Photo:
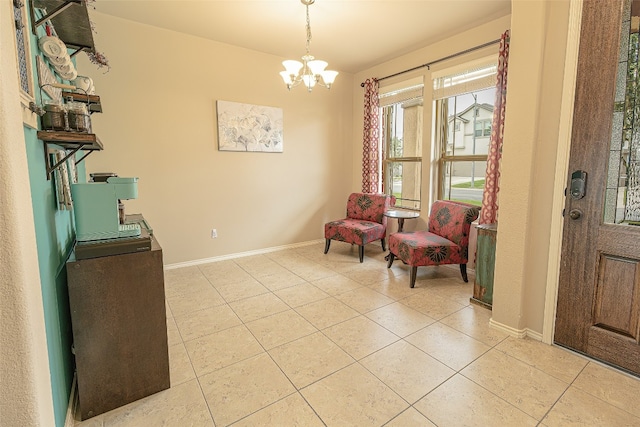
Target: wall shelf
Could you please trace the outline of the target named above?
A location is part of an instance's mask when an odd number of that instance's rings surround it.
[[[73,56],[81,51],[95,51],[95,45],[91,25],[85,0],[73,0],[69,1],[59,0],[31,0],[31,12],[32,32],[37,36],[36,28],[48,21],[51,21],[57,35],[69,48],[76,49],[70,56]],[[42,17],[38,19],[35,15],[35,8],[46,10],[46,14]]]
[[[90,154],[95,151],[101,151],[103,147],[102,143],[96,135],[91,133],[87,133],[60,131],[38,131],[37,134],[38,139],[42,140],[44,144],[44,151],[47,179],[50,179],[53,172],[71,157],[81,150],[86,152],[80,159],[76,160],[76,164],[80,163]],[[52,165],[49,153],[49,145],[55,145],[60,147],[68,152],[65,157]]]

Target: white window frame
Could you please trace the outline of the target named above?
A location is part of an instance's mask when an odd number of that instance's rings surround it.
[[[16,77],[19,83],[20,101],[21,102],[23,123],[31,128],[38,129],[37,116],[29,107],[36,103],[34,84],[34,76],[32,63],[31,46],[31,35],[26,4],[26,0],[13,0],[10,2],[12,19],[14,22],[14,50],[16,57],[16,62],[19,67],[20,59],[17,42],[18,32],[18,25],[22,25],[22,31],[26,68],[28,92],[22,86],[22,80],[20,74],[20,70],[16,67]],[[15,9],[20,7],[21,17],[21,22],[15,21]]]
[[[466,70],[479,68],[486,65],[497,62],[497,57],[487,57],[468,62],[457,66],[435,72],[432,75],[432,84],[434,88],[433,96],[434,100],[434,121],[436,125],[436,131],[434,134],[434,163],[438,169],[436,174],[437,178],[435,181],[436,188],[434,193],[439,201],[444,197],[444,174],[446,165],[456,162],[466,162],[487,161],[489,154],[481,155],[476,154],[470,155],[448,155],[446,150],[447,146],[448,129],[449,123],[444,117],[438,118],[442,113],[441,109],[439,105],[446,99],[456,94],[455,82],[454,78],[454,85],[446,84],[441,88],[436,88],[436,80],[462,73]],[[478,85],[488,84],[491,80],[495,86],[495,75],[483,77],[484,83],[465,82],[460,86],[466,88],[462,90],[457,94],[468,93],[474,90],[485,90],[475,87]],[[444,120],[444,128],[439,128],[438,124]],[[472,129],[471,135],[475,134],[475,129]]]

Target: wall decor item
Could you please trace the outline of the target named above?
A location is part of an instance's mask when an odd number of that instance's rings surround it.
[[[54,100],[62,100],[62,93],[61,89],[51,86],[51,84],[55,84],[59,83],[51,71],[49,67],[40,56],[36,56],[37,69],[38,77],[40,84],[41,90],[46,93]]]
[[[219,151],[279,152],[283,152],[283,110],[280,108],[247,104],[217,100],[218,137]]]

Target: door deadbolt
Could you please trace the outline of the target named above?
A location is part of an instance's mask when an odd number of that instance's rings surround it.
[[[582,211],[578,209],[573,209],[569,211],[569,216],[572,220],[576,220],[582,217]]]

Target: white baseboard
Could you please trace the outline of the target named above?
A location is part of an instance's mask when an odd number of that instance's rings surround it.
[[[295,248],[302,247],[324,242],[323,238],[318,240],[310,241],[274,247],[226,255],[178,263],[168,264],[164,266],[164,270],[169,270],[179,268],[199,265],[208,263],[221,261],[250,256],[257,255]]]
[[[527,337],[538,341],[542,341],[542,334],[538,332],[532,330],[528,328],[520,329],[516,329],[506,325],[500,323],[495,321],[491,317],[489,324],[491,328],[507,333],[507,334],[516,338],[523,338]]]
[[[64,427],[74,427],[75,423],[75,417],[77,397],[77,381],[75,372],[73,377],[69,400],[68,405]]]

